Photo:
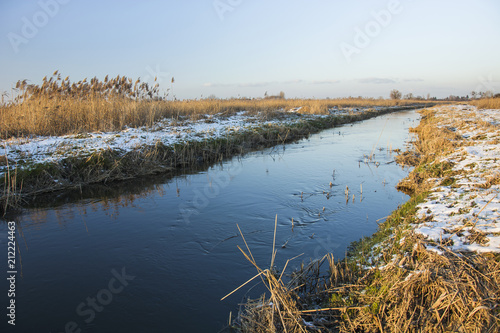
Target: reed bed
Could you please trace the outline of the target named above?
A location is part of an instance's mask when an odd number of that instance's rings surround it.
[[[156,81],[153,85],[123,76],[111,78],[107,76],[102,81],[95,77],[89,80],[85,79],[77,82],[71,82],[69,77],[63,78],[57,70],[50,78],[44,77],[41,85],[29,84],[26,80],[17,82],[13,93],[14,97],[10,102],[3,102],[0,106],[0,116],[2,123],[0,138],[4,139],[34,135],[61,135],[100,131],[121,131],[125,126],[132,127],[151,126],[154,122],[166,118],[197,120],[207,115],[229,116],[240,111],[247,111],[253,113],[260,113],[265,117],[273,116],[276,111],[296,109],[301,113],[326,114],[329,109],[336,107],[376,107],[403,106],[424,102],[409,100],[390,100],[354,98],[317,100],[291,99],[224,99],[182,100],[168,101],[161,97],[159,85]]]
[[[500,97],[495,97],[497,98],[488,98],[470,101],[472,102],[469,103],[481,109],[500,109]]]

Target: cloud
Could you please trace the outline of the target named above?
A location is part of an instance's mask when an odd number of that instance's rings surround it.
[[[318,85],[329,84],[335,84],[340,83],[340,80],[316,80],[312,81],[312,84]]]
[[[234,85],[231,84],[215,83],[212,82],[208,82],[203,84],[204,87],[230,87]]]
[[[373,78],[369,78],[359,79],[358,81],[359,83],[370,84],[392,84],[397,83],[397,81],[392,79],[385,78],[381,78],[371,77]]]
[[[414,78],[410,79],[404,79],[403,82],[422,82],[425,80],[418,78]]]
[[[249,88],[258,87],[264,87],[272,85],[279,85],[302,84],[335,84],[341,82],[338,80],[316,80],[310,81],[299,79],[293,79],[295,80],[277,81],[269,81],[255,82],[233,83],[218,83],[208,82],[203,84],[204,87],[210,87],[214,88],[225,87],[233,87],[244,88],[251,87]]]
[[[209,82],[202,85],[205,87],[217,88],[224,87],[262,87],[277,83],[280,83],[278,82],[258,82],[238,83],[219,83]]]
[[[257,82],[243,83],[237,84],[234,86],[241,87],[263,87],[268,86],[270,85],[280,83],[278,82],[272,81],[270,82]]]

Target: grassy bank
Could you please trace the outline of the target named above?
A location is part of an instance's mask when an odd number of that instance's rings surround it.
[[[422,112],[423,118],[419,126],[412,130],[419,135],[411,150],[403,153],[398,158],[400,163],[414,166],[413,172],[397,186],[411,195],[411,199],[380,224],[377,233],[352,244],[346,259],[337,263],[330,254],[292,273],[289,281],[285,283],[282,274],[258,268],[270,294],[246,304],[236,323],[239,331],[246,332],[496,332],[500,330],[499,288],[500,278],[500,250],[498,226],[499,188],[497,159],[477,151],[485,150],[494,155],[500,147],[497,111],[492,113],[462,106],[433,108]],[[443,211],[442,203],[449,209]]]

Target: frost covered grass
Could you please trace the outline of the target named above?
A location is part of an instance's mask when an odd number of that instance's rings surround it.
[[[330,255],[294,273],[284,292],[297,312],[294,329],[298,332],[320,331],[325,332],[494,332],[500,331],[500,253],[498,216],[499,200],[500,110],[480,109],[473,106],[439,106],[422,111],[423,118],[419,126],[412,130],[419,135],[409,151],[399,154],[398,162],[414,166],[409,176],[397,186],[411,195],[411,199],[390,215],[379,227],[375,234],[352,244],[346,259],[336,263]],[[263,312],[259,309],[269,301],[262,299],[256,303],[249,302],[240,318],[249,321],[258,321]],[[280,316],[278,308],[266,307],[267,317]],[[329,263],[328,274],[321,274],[320,265],[325,262]],[[281,332],[279,324],[261,332]]]
[[[456,149],[435,160],[434,164],[445,164],[450,167],[442,174],[428,180],[428,184],[431,188],[429,196],[418,206],[417,215],[418,221],[414,225],[415,232],[425,237],[429,242],[433,242],[437,245],[436,250],[445,245],[452,251],[489,252],[500,252],[500,225],[499,221],[500,197],[499,193],[500,187],[499,177],[500,169],[500,115],[498,110],[478,109],[467,106],[437,108],[434,116],[437,126],[453,132],[456,137]]]

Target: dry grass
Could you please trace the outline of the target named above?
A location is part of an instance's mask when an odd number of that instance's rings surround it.
[[[436,125],[437,120],[434,116],[433,111],[428,109],[421,112],[423,117],[418,127],[409,129],[410,131],[418,134],[418,139],[412,143],[413,149],[403,152],[396,157],[396,161],[402,165],[407,165],[417,167],[407,178],[400,181],[396,188],[410,195],[421,193],[427,190],[430,185],[425,183],[427,179],[441,176],[451,170],[452,166],[450,163],[434,163],[442,156],[458,147],[461,143],[461,136],[446,128],[438,128]]]
[[[474,100],[469,103],[481,109],[500,109],[500,97],[495,97],[497,98],[487,98],[478,100]]]
[[[23,188],[23,182],[18,183],[18,171],[16,167],[11,173],[8,163],[8,159],[4,159],[7,167],[7,172],[4,176],[4,182],[3,191],[0,192],[0,212],[4,217],[8,208],[17,208],[21,200],[21,196]]]
[[[407,237],[408,252],[401,252],[395,262],[382,269],[361,270],[351,263],[334,262],[332,255],[328,255],[293,273],[291,280],[286,285],[269,270],[261,271],[271,296],[247,302],[237,321],[237,326],[241,332],[260,332],[264,333],[279,332],[467,332],[497,332],[500,328],[500,312],[498,306],[500,299],[500,263],[486,254],[471,254],[460,256],[443,248],[444,254],[440,255],[426,250],[424,244],[416,235]],[[324,262],[329,262],[329,274],[321,275],[320,265]]]
[[[411,242],[414,249],[404,256],[398,257],[397,263],[382,270],[374,269],[361,279],[367,280],[362,288],[350,291],[351,295],[355,295],[358,302],[364,306],[363,310],[357,311],[346,321],[342,323],[342,331],[347,332],[357,331],[376,332],[383,330],[393,332],[497,332],[500,328],[500,322],[498,304],[499,300],[500,264],[486,255],[478,254],[458,255],[443,248],[446,252],[442,255],[427,251],[419,240]]]
[[[385,255],[392,258],[391,262],[383,268],[360,269],[356,262],[348,261],[335,262],[330,254],[293,273],[289,282],[284,284],[281,278],[269,270],[260,270],[271,296],[248,302],[236,321],[237,328],[243,333],[308,332],[394,332],[400,333],[413,332],[498,332],[500,328],[500,310],[498,306],[500,299],[500,262],[493,254],[457,254],[448,250],[445,246],[437,246],[445,253],[439,254],[426,250],[426,242],[411,232],[406,237],[401,249],[394,254],[395,244],[385,249]],[[321,274],[320,266],[324,261],[329,263],[328,274]],[[252,263],[254,259],[246,255]]]
[[[41,85],[29,84],[24,80],[16,84],[16,97],[13,101],[0,105],[0,116],[2,123],[0,138],[5,138],[33,135],[60,135],[96,131],[112,131],[121,130],[126,126],[132,127],[149,126],[160,119],[167,118],[183,119],[188,118],[197,119],[207,114],[231,115],[238,111],[261,112],[265,115],[278,110],[287,110],[301,107],[300,113],[326,114],[332,107],[362,107],[408,105],[423,102],[421,101],[402,101],[352,98],[324,100],[270,99],[237,99],[225,100],[211,99],[201,100],[167,101],[159,97],[159,84],[152,85],[123,76],[109,79],[107,75],[103,82],[96,78],[72,83],[67,76],[64,80],[57,70],[50,79],[44,78]]]
[[[274,261],[276,253],[275,242],[273,244],[271,264],[269,269],[262,269],[257,264],[241,230],[238,225],[241,236],[244,241],[246,247],[246,251],[238,247],[245,257],[257,270],[258,274],[230,293],[221,300],[223,300],[230,295],[256,278],[260,277],[270,294],[269,298],[263,296],[257,300],[249,300],[245,307],[245,311],[239,314],[237,319],[239,328],[242,332],[261,333],[287,332],[294,333],[306,333],[307,331],[298,311],[295,294],[282,282],[283,274],[279,274],[274,268]],[[274,241],[276,238],[277,216],[276,215],[274,234]],[[284,272],[289,262],[289,260],[282,271]]]

